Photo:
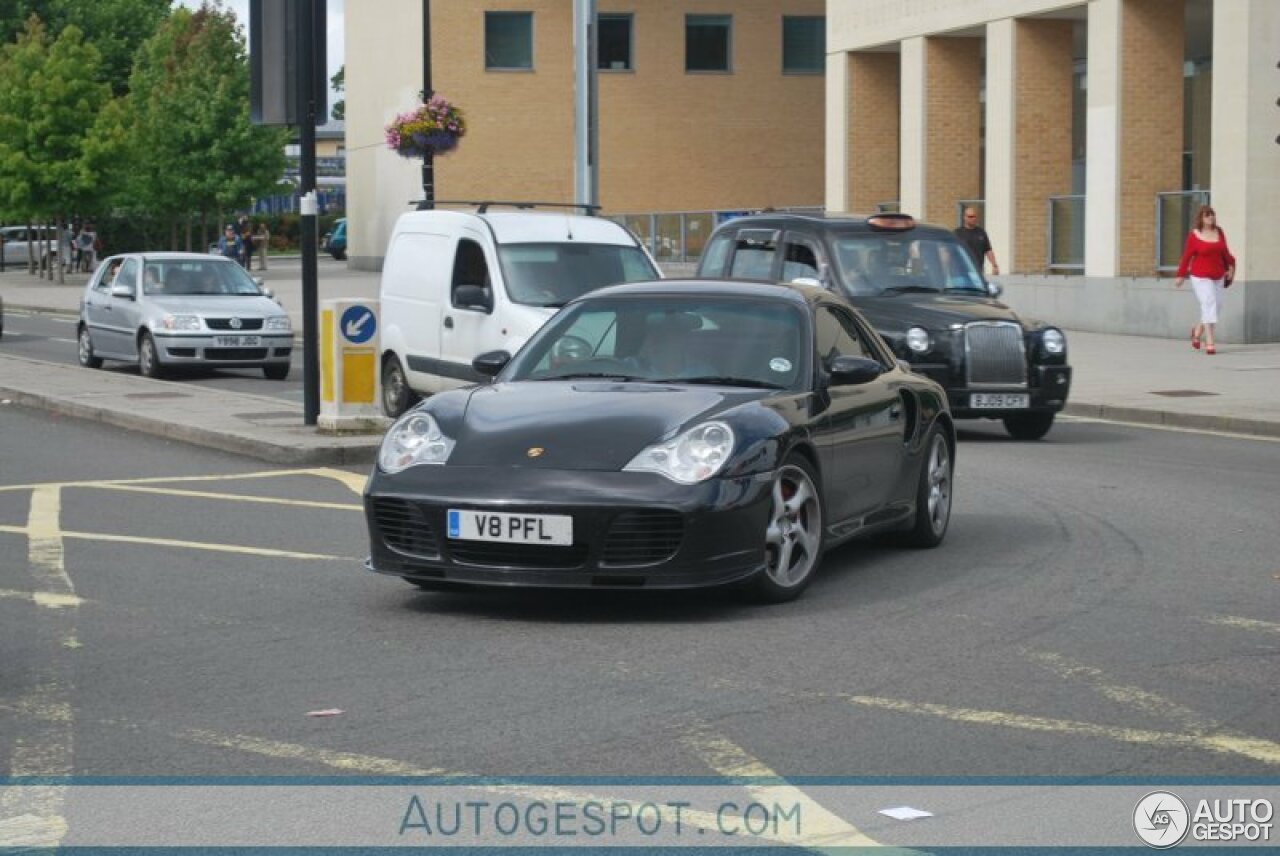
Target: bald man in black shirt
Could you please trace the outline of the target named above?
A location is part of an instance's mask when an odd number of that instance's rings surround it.
[[[984,257],[991,263],[991,275],[1000,275],[999,267],[996,261],[989,237],[983,228],[977,224],[977,210],[971,207],[967,207],[963,214],[964,225],[954,230],[955,234],[966,247],[979,271],[982,272],[984,267],[983,261]]]

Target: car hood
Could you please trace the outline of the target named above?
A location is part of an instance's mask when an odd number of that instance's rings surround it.
[[[466,402],[454,401],[455,407],[430,408],[444,430],[456,443],[448,464],[462,466],[513,466],[558,469],[620,470],[646,447],[728,409],[768,394],[762,390],[587,380],[502,383],[466,391]]]
[[[203,316],[226,317],[268,317],[286,314],[284,309],[272,299],[259,295],[253,296],[211,295],[207,296],[193,295],[171,295],[146,298],[153,309],[172,314],[197,314]]]
[[[1008,306],[995,299],[981,296],[968,297],[949,294],[903,293],[892,296],[858,296],[852,300],[877,329],[883,328],[901,330],[917,325],[930,329],[944,329],[953,324],[963,324],[975,321],[1020,321],[1018,315]]]

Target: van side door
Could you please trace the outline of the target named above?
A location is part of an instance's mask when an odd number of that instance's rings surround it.
[[[454,246],[446,306],[442,307],[440,372],[446,388],[487,381],[486,377],[474,371],[470,362],[481,353],[503,347],[503,340],[498,291],[494,286],[491,262],[479,234],[465,230]]]
[[[451,247],[449,239],[442,235],[422,232],[402,232],[394,235],[385,259],[380,288],[380,308],[383,328],[381,343],[384,352],[395,356],[404,368],[409,386],[417,393],[434,392],[444,388],[439,383],[441,304],[448,294],[448,274],[440,260],[446,257]]]

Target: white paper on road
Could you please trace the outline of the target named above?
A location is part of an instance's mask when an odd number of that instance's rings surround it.
[[[882,809],[878,813],[900,820],[911,820],[934,816],[931,812],[913,808],[908,806],[900,806],[892,808]]]

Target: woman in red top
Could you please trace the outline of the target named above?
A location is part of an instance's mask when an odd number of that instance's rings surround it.
[[[1199,349],[1203,334],[1208,354],[1215,354],[1214,330],[1218,317],[1225,288],[1229,286],[1234,278],[1236,261],[1229,250],[1224,232],[1216,226],[1216,214],[1209,205],[1201,205],[1197,212],[1194,227],[1188,235],[1174,284],[1180,289],[1189,272],[1194,292],[1201,306],[1201,320],[1192,329],[1191,342],[1193,349]]]

